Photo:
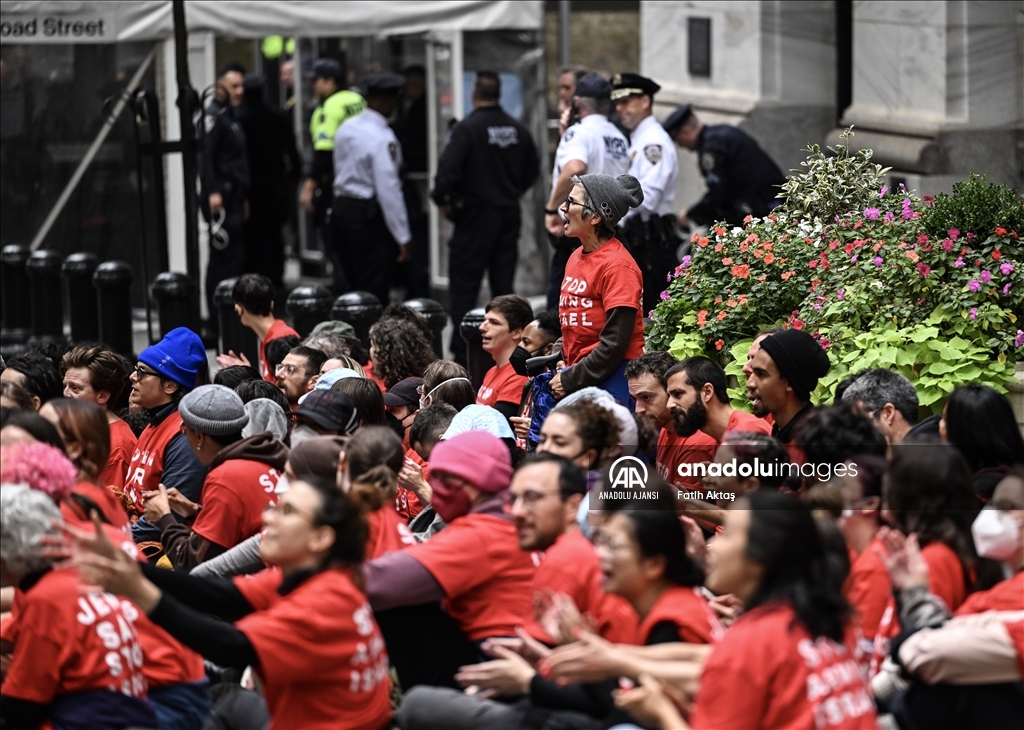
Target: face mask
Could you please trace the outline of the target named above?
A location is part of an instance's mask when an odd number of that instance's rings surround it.
[[[447,383],[451,382],[464,381],[471,384],[470,378],[460,377],[455,377],[441,382],[427,393],[420,398],[420,408],[424,408],[431,403],[430,398],[436,390]]]
[[[446,523],[450,523],[455,519],[468,513],[471,506],[471,499],[467,492],[461,487],[450,487],[440,479],[431,478],[430,483],[432,490],[432,494],[430,503],[436,512]]]
[[[292,430],[291,437],[291,447],[293,448],[303,441],[311,438],[320,436],[320,434],[308,425],[304,424],[299,424]]]
[[[971,530],[977,553],[981,557],[1001,561],[1010,560],[1021,546],[1020,527],[1012,516],[1006,512],[992,508],[984,508],[973,522]]]
[[[519,375],[524,377],[528,376],[528,372],[526,364],[527,360],[535,355],[521,346],[517,346],[511,355],[509,361],[512,366],[514,371]]]

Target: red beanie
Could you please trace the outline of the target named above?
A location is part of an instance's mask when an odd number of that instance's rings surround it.
[[[513,473],[509,451],[505,444],[492,434],[482,431],[467,431],[445,440],[440,441],[434,448],[430,456],[429,465],[431,472],[444,471],[460,477],[482,491],[490,493],[496,493],[508,488]]]

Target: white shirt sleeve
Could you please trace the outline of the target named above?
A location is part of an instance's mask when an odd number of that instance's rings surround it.
[[[391,234],[399,244],[408,244],[411,240],[411,235],[401,182],[398,173],[401,163],[401,156],[399,144],[394,138],[390,140],[382,136],[373,155],[373,174],[375,191],[387,226]]]

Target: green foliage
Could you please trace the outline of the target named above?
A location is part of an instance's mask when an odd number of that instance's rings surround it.
[[[836,216],[866,207],[877,195],[884,182],[884,176],[889,169],[870,162],[873,152],[869,150],[863,150],[850,155],[849,140],[854,135],[851,126],[841,134],[841,139],[847,143],[827,148],[834,154],[826,155],[816,143],[808,147],[809,158],[800,164],[806,171],[792,170],[779,195],[787,212],[792,217],[810,221],[830,222]]]
[[[972,174],[968,180],[954,183],[952,195],[942,193],[937,196],[926,220],[925,227],[930,236],[943,237],[949,229],[957,229],[964,234],[971,232],[982,237],[991,234],[998,226],[1024,233],[1024,199],[1014,190],[1004,186],[987,183],[986,177]]]

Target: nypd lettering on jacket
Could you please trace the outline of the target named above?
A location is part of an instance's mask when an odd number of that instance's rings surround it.
[[[587,174],[602,174],[616,176],[627,173],[629,168],[629,145],[622,133],[601,114],[588,114],[578,123],[566,130],[556,150],[552,180],[554,185],[566,164],[572,160],[577,160],[587,165]]]
[[[513,126],[487,126],[488,144],[497,146],[503,149],[519,144],[518,130]]]

